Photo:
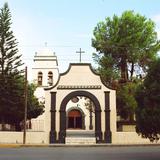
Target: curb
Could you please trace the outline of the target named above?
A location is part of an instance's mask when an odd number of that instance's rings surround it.
[[[71,144],[0,144],[0,148],[14,148],[29,147],[38,147],[36,148],[41,147],[151,147],[155,146],[156,147],[160,147],[160,144],[94,144],[90,145],[86,144],[75,144],[77,145]]]

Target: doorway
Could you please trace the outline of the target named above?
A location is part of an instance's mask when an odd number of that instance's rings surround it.
[[[62,101],[60,107],[60,123],[59,138],[59,142],[61,143],[65,143],[66,133],[66,129],[70,129],[68,127],[68,113],[72,110],[74,109],[79,110],[82,116],[82,129],[84,130],[86,128],[85,124],[85,114],[83,113],[83,109],[81,112],[81,108],[77,107],[78,106],[71,108],[73,109],[66,109],[67,105],[72,98],[74,97],[81,96],[89,98],[93,103],[95,107],[95,118],[94,122],[95,128],[95,137],[97,138],[97,142],[101,142],[102,140],[101,122],[101,109],[100,104],[97,98],[91,93],[87,91],[74,91],[66,95],[66,96]]]
[[[82,115],[80,111],[76,109],[74,109],[68,112],[68,129],[82,129]]]

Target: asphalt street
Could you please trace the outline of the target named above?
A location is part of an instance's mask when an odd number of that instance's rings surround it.
[[[160,146],[133,146],[125,147],[119,146],[121,147],[117,147],[113,146],[115,147],[30,147],[10,148],[0,148],[0,160],[160,160]]]

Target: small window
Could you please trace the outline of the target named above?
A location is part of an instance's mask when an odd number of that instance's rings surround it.
[[[48,82],[49,86],[52,86],[53,84],[53,74],[50,70],[50,72],[48,72]]]
[[[41,86],[42,86],[42,82],[43,76],[42,72],[38,72],[38,85]]]

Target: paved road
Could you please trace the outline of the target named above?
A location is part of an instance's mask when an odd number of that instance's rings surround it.
[[[50,148],[46,147],[37,148],[33,147],[23,148],[0,148],[0,160],[160,160],[160,146],[153,146],[147,147],[149,146],[141,147],[143,146],[139,146],[137,147],[48,147]]]

